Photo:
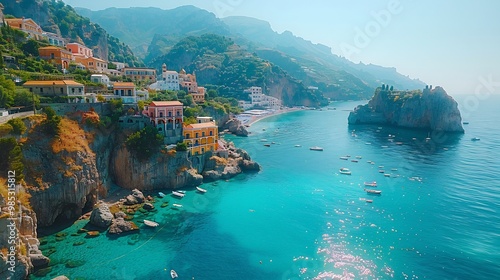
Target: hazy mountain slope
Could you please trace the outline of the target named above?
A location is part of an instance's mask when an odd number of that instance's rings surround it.
[[[209,33],[225,35],[229,35],[229,31],[226,25],[211,13],[193,6],[183,6],[169,10],[164,10],[157,8],[110,8],[99,11],[93,11],[82,8],[74,8],[82,15],[88,17],[93,21],[97,22],[111,34],[119,38],[129,45],[140,57],[146,57],[148,53],[155,54],[155,50],[148,50],[150,44],[154,36],[157,34],[167,35],[173,38],[171,46],[184,37],[192,35],[194,36]],[[151,61],[154,57],[148,57],[146,61]]]

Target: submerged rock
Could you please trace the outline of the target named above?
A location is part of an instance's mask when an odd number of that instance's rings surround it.
[[[109,234],[119,234],[138,230],[139,228],[133,222],[127,221],[122,218],[116,218],[118,219],[114,219],[109,229]]]
[[[433,131],[454,132],[464,133],[462,125],[460,112],[458,109],[458,103],[440,87],[433,89],[426,88],[422,91],[402,92],[377,89],[374,96],[367,105],[361,105],[357,107],[350,114],[348,118],[348,123],[352,125],[357,124],[382,124],[408,128],[428,129]]]

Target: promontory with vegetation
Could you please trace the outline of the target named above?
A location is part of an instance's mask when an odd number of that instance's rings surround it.
[[[368,124],[389,125],[407,128],[425,129],[433,131],[454,132],[458,132],[463,133],[462,121],[457,102],[441,87],[432,88],[432,86],[426,86],[425,90],[403,91],[396,90],[392,87],[384,85],[381,87],[377,88],[373,97],[366,105],[361,105],[355,108],[350,114],[348,118],[348,123],[352,125],[361,124]]]

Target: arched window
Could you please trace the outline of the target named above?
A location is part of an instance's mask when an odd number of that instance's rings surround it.
[[[209,134],[211,136],[213,136],[213,131],[210,131]]]

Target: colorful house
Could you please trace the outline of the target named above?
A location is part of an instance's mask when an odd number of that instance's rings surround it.
[[[64,48],[66,44],[65,39],[60,36],[54,33],[48,32],[43,32],[42,35],[48,40],[51,45],[59,46]]]
[[[149,86],[150,89],[157,90],[168,90],[177,91],[180,89],[179,84],[179,74],[175,71],[167,70],[167,67],[165,63],[162,66],[162,72],[160,76],[158,78],[157,82],[156,82]]]
[[[120,97],[125,104],[132,103],[136,103],[137,101],[136,93],[135,84],[131,82],[115,82],[113,85],[113,91],[115,95]]]
[[[151,68],[135,68],[127,67],[122,69],[123,75],[124,77],[129,78],[134,81],[140,81],[152,83],[156,82],[156,70]]]
[[[97,73],[106,73],[107,71],[108,63],[105,61],[101,59],[94,57],[88,57],[80,55],[76,54],[78,55],[73,55],[74,57],[74,61],[81,64],[85,66],[85,68],[92,72]]]
[[[183,108],[183,104],[178,101],[153,101],[147,106],[143,112],[143,114],[150,118],[151,123],[158,129],[159,133],[163,134],[165,138],[164,139],[166,144],[175,144],[182,140]]]
[[[68,97],[68,102],[74,101],[83,100],[85,94],[84,85],[76,82],[72,80],[48,80],[44,81],[28,81],[23,84],[23,87],[27,89],[31,92],[38,95],[48,97],[58,97],[56,96]]]
[[[205,95],[206,89],[203,87],[197,87],[197,93],[191,93],[192,97],[193,95],[193,100],[197,103],[203,103],[205,100]]]
[[[38,49],[40,58],[47,61],[52,64],[56,65],[59,69],[68,69],[69,65],[73,58],[73,57],[72,53],[64,49],[57,47],[53,46],[49,46],[47,47],[43,47]]]
[[[28,19],[22,18],[13,18],[9,19],[4,19],[6,24],[8,24],[11,28],[20,30],[28,34],[28,37],[36,40],[40,40],[44,39],[43,32],[43,31],[39,25],[33,20],[29,18]]]
[[[198,123],[183,126],[184,143],[186,143],[191,154],[192,155],[200,155],[210,151],[216,151],[218,148],[218,128],[215,122],[210,118],[197,118]]]
[[[68,43],[66,46],[67,50],[71,52],[75,55],[79,55],[89,57],[93,57],[93,50],[81,44],[77,43]]]

